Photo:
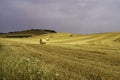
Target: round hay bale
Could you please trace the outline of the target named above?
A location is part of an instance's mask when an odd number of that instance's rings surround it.
[[[49,41],[51,39],[47,38],[46,37],[46,41]]]
[[[46,42],[46,39],[40,39],[40,44],[46,44],[47,40]]]

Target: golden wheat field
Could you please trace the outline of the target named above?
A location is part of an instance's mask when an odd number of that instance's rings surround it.
[[[34,35],[28,38],[0,38],[0,80],[120,80],[120,33],[118,32],[111,32],[109,33],[89,34],[80,34],[60,33],[52,33],[40,35]],[[45,39],[48,38],[50,39],[45,43],[47,44],[40,44],[40,39]]]

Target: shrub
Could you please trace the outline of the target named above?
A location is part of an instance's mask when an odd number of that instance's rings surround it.
[[[72,33],[71,35],[68,36],[73,37]]]

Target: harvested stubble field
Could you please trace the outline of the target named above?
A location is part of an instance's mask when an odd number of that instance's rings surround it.
[[[83,35],[64,33],[55,33],[40,35],[35,35],[28,38],[0,38],[0,80],[120,80],[120,32],[115,32],[117,33],[111,33],[93,34]],[[47,44],[39,44],[39,39],[43,38],[47,38],[50,37],[50,40],[45,43]]]

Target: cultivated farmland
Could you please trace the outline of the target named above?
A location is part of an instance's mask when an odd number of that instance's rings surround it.
[[[85,35],[81,34],[60,33],[51,33],[40,35],[34,35],[27,37],[22,37],[24,38],[18,37],[4,37],[4,34],[0,34],[2,36],[0,39],[0,80],[120,80],[120,33],[118,32],[112,32],[110,33],[90,34]],[[49,41],[46,42],[46,44],[40,44],[40,39],[45,39],[49,37]]]

